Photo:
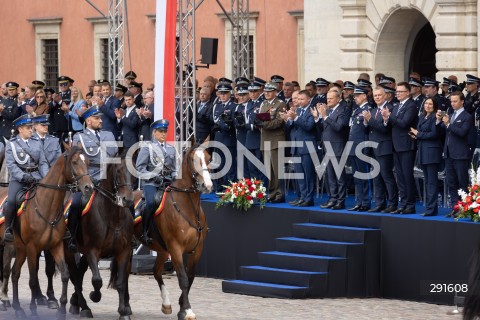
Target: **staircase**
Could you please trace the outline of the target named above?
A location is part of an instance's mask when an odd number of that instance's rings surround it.
[[[356,217],[349,219],[350,214],[326,212],[310,212],[309,222],[293,224],[293,236],[277,238],[275,242],[275,251],[259,252],[258,256],[259,266],[240,266],[240,279],[223,281],[222,286],[223,292],[269,297],[295,299],[325,297],[363,297],[380,296],[380,229],[365,226],[365,221],[360,222]]]

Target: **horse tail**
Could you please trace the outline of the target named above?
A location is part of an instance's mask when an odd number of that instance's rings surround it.
[[[117,289],[116,282],[117,282],[118,274],[118,262],[116,258],[113,258],[111,264],[110,269],[111,271],[110,278],[108,286],[108,288]]]
[[[470,269],[468,283],[468,293],[465,299],[465,303],[463,311],[463,319],[468,320],[474,319],[480,316],[480,243],[474,251],[470,260]]]

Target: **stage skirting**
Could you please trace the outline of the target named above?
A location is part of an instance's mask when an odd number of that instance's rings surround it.
[[[417,207],[417,214],[410,215],[374,214],[343,211],[321,210],[318,206],[302,209],[280,204],[269,205],[261,211],[258,207],[251,208],[248,212],[239,211],[229,207],[222,207],[215,210],[215,198],[208,196],[201,202],[207,216],[209,229],[201,260],[197,268],[197,275],[223,279],[238,279],[240,266],[254,265],[258,264],[257,252],[274,250],[275,238],[291,236],[293,224],[311,222],[348,226],[375,228],[381,229],[380,250],[380,297],[449,304],[453,303],[453,293],[431,292],[434,284],[463,284],[467,282],[469,267],[469,260],[475,248],[480,242],[480,225],[466,221],[455,221],[442,215],[435,217],[423,217],[419,215],[422,207]]]

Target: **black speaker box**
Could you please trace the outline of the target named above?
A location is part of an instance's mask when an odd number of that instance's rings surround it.
[[[216,38],[201,38],[201,45],[200,52],[202,57],[201,59],[201,63],[208,64],[217,64],[218,39]]]

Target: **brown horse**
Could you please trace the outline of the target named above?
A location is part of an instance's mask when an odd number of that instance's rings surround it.
[[[98,266],[100,258],[113,257],[111,265],[111,276],[109,286],[117,289],[119,296],[119,304],[118,311],[121,319],[130,319],[131,311],[129,300],[128,281],[131,264],[131,245],[133,234],[133,218],[128,207],[133,206],[133,193],[130,181],[130,176],[127,170],[125,158],[120,164],[108,164],[106,178],[96,188],[96,193],[89,212],[80,218],[80,230],[77,234],[77,240],[79,251],[83,254],[78,267],[72,254],[67,254],[67,260],[75,291],[70,300],[70,313],[75,314],[80,313],[80,317],[93,317],[90,309],[87,304],[82,292],[83,277],[88,267],[92,270],[92,284],[95,290],[90,293],[90,299],[94,302],[100,302],[102,282]]]
[[[178,319],[184,319],[191,320],[196,319],[190,305],[188,294],[195,277],[195,267],[201,256],[204,241],[207,231],[206,218],[200,203],[200,195],[202,191],[210,192],[212,188],[212,183],[207,165],[210,161],[210,156],[204,146],[195,145],[185,153],[181,169],[181,176],[168,187],[164,195],[166,197],[162,213],[153,218],[150,230],[154,242],[148,248],[157,252],[157,256],[154,269],[154,275],[161,290],[162,304],[162,312],[169,315],[172,311],[167,291],[162,278],[164,264],[170,254],[177,276],[180,288],[182,292],[179,299],[180,309],[178,313]],[[139,240],[143,229],[142,223],[135,225],[135,235]],[[142,191],[135,191],[135,203],[141,199]],[[184,253],[188,254],[185,267],[183,257]]]
[[[30,277],[29,283],[32,293],[30,308],[33,317],[38,317],[35,300],[36,296],[39,291],[37,257],[42,250],[49,250],[53,257],[61,274],[62,284],[62,291],[60,301],[61,305],[57,311],[57,319],[66,319],[67,290],[69,277],[68,269],[64,258],[63,239],[66,227],[63,216],[63,202],[67,190],[80,190],[84,196],[91,196],[94,187],[88,174],[88,161],[82,153],[82,149],[65,145],[66,151],[55,163],[44,178],[30,190],[24,213],[17,217],[17,222],[14,227],[16,257],[12,273],[13,295],[13,306],[17,318],[26,318],[26,314],[20,305],[18,294],[18,282],[23,264],[27,258]]]

